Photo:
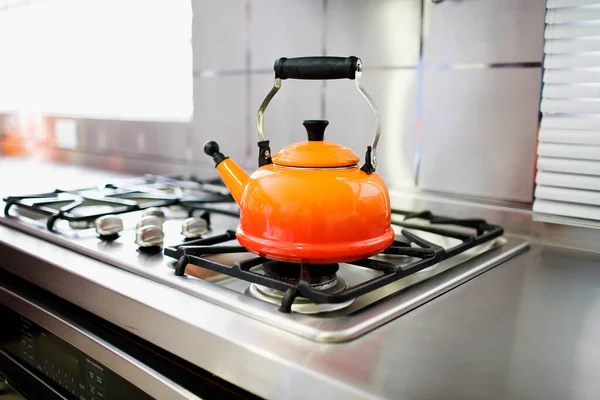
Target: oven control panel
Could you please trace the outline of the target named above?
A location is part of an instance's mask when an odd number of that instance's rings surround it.
[[[50,332],[26,318],[7,309],[1,309],[0,316],[8,323],[8,328],[0,337],[0,346],[26,363],[33,370],[54,382],[61,392],[71,398],[79,400],[87,400],[134,399],[152,399],[148,395],[92,358]]]

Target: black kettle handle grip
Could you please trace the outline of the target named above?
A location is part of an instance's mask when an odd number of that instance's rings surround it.
[[[274,65],[275,77],[283,80],[288,79],[315,80],[350,79],[354,80],[361,61],[356,56],[343,57],[313,56],[309,57],[287,58],[283,57],[277,60]]]

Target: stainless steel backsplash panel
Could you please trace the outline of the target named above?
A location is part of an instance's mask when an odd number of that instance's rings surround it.
[[[503,68],[499,69],[455,70],[425,70],[423,82],[423,110],[421,152],[421,165],[419,179],[420,187],[429,190],[453,193],[483,198],[517,201],[527,203],[532,201],[533,191],[536,138],[540,89],[541,72],[539,68]]]

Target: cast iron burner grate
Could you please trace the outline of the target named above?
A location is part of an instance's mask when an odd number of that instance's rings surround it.
[[[310,285],[314,279],[310,265],[299,264],[300,271],[298,281],[272,274],[261,274],[251,268],[267,263],[272,267],[279,262],[258,256],[227,265],[204,257],[212,255],[230,253],[244,253],[249,251],[241,246],[219,245],[236,239],[234,231],[228,230],[223,234],[191,241],[164,249],[164,254],[178,260],[175,269],[175,275],[184,276],[187,265],[191,264],[283,292],[284,294],[279,310],[290,314],[292,305],[298,296],[303,297],[316,303],[341,303],[351,300],[459,254],[502,235],[503,228],[489,224],[483,219],[457,219],[437,216],[428,211],[418,213],[399,210],[392,210],[392,215],[403,216],[403,221],[393,221],[392,224],[404,228],[424,231],[445,237],[461,240],[456,246],[446,249],[432,243],[405,229],[401,230],[401,237],[385,250],[382,254],[406,256],[418,259],[405,265],[369,258],[345,263],[382,272],[382,274],[367,281],[335,293],[327,293]],[[430,224],[424,225],[407,222],[414,219],[426,220]],[[448,229],[449,224],[464,229]]]
[[[238,212],[209,207],[207,204],[222,203],[234,203],[233,198],[222,184],[221,180],[200,180],[193,177],[177,177],[146,175],[142,178],[136,178],[118,183],[109,183],[100,188],[94,187],[71,190],[63,190],[57,189],[52,192],[22,196],[10,196],[3,199],[6,203],[3,214],[10,216],[9,212],[12,207],[21,208],[49,217],[46,222],[47,229],[54,232],[56,221],[63,220],[77,224],[92,224],[97,218],[107,215],[115,215],[138,211],[153,207],[159,207],[180,206],[189,212],[190,216],[197,210],[213,211],[234,217],[240,217]],[[85,211],[93,207],[104,209],[100,212]]]

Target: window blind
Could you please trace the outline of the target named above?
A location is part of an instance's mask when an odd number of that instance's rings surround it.
[[[581,223],[600,227],[600,0],[547,0],[545,39],[544,81],[541,104],[542,118],[539,137],[536,185],[533,210],[535,219],[553,222]]]

